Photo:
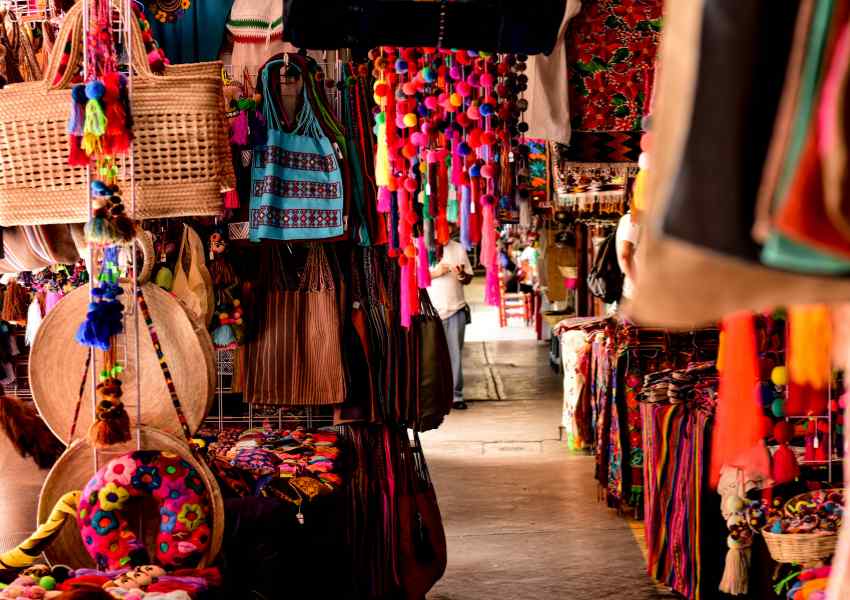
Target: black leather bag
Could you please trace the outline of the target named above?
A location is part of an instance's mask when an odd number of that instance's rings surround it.
[[[617,261],[616,244],[616,231],[613,231],[601,244],[592,268],[587,278],[588,290],[595,296],[607,303],[611,303],[619,300],[622,294],[624,276]]]
[[[481,51],[522,53],[526,54],[551,53],[565,10],[566,0],[470,0],[455,2],[432,2],[401,0],[284,0],[284,40],[302,49],[335,49],[341,47],[367,49],[379,46],[435,47],[475,49]]]

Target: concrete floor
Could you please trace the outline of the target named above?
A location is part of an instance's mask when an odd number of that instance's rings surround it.
[[[445,575],[428,596],[429,600],[449,600],[615,598],[619,600],[671,598],[648,578],[639,542],[643,532],[598,501],[593,457],[571,454],[557,438],[561,407],[561,379],[548,367],[548,346],[537,342],[521,326],[511,326],[512,331],[499,330],[496,315],[481,312],[479,303],[473,302],[473,324],[478,318],[478,331],[499,341],[468,343],[465,349],[465,397],[471,401],[469,410],[453,412],[440,429],[423,435],[423,444],[444,519],[448,542],[448,567]],[[466,297],[480,298],[473,287]]]

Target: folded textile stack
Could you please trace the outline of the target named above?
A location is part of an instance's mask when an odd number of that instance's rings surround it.
[[[276,430],[269,428],[258,428],[243,430],[229,428],[220,432],[202,431],[198,436],[209,441],[208,455],[211,459],[223,462],[242,473],[252,476],[254,485],[253,493],[258,493],[268,484],[279,478],[313,477],[331,491],[343,483],[336,467],[340,454],[338,435],[331,427],[309,432],[302,427],[289,430]]]
[[[668,369],[644,375],[644,384],[640,397],[640,401],[648,403],[668,402],[673,404],[694,403],[701,405],[714,402],[718,383],[717,371],[714,362],[690,363],[686,369],[676,370]]]

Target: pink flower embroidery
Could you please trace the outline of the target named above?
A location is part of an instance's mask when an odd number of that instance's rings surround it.
[[[136,462],[127,456],[112,460],[107,466],[104,473],[104,478],[106,482],[113,482],[123,486],[129,485],[136,467]]]

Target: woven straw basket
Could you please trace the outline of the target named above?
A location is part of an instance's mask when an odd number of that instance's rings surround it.
[[[68,445],[88,349],[75,341],[76,330],[85,318],[89,301],[89,288],[85,286],[71,292],[50,311],[41,324],[31,349],[29,376],[34,403],[48,426],[59,439]],[[211,408],[215,391],[215,356],[211,338],[205,327],[196,321],[176,298],[152,283],[142,283],[142,289],[184,412],[190,429],[194,433]],[[140,313],[138,320],[139,330],[139,363],[142,423],[179,436],[183,435],[149,332]],[[122,399],[133,424],[136,420],[137,396],[135,382],[135,345],[136,317],[128,314],[125,318],[125,333],[118,336],[119,360],[124,366]],[[92,422],[93,414],[89,378],[82,403],[74,438],[85,436]],[[150,238],[145,236],[143,245],[146,257],[139,279],[144,282],[149,278],[152,253]],[[122,299],[125,307],[134,305],[131,284],[125,284]],[[126,346],[126,356],[120,356]]]
[[[834,554],[837,542],[837,537],[836,533],[826,532],[787,534],[778,534],[770,532],[764,529],[762,533],[771,556],[778,563],[794,563],[804,565],[813,565],[825,560]]]
[[[136,192],[135,219],[220,214],[223,210],[222,190],[235,187],[219,63],[169,67],[163,77],[153,74],[148,64],[141,32],[135,18],[130,18],[134,75],[131,103],[134,125],[134,145]],[[66,130],[71,104],[70,81],[82,58],[82,3],[77,3],[68,13],[54,47],[43,81],[9,85],[0,91],[0,226],[82,222],[88,219],[85,169],[67,165],[68,144]],[[61,77],[56,81],[63,49],[67,43],[71,48],[70,60]]]
[[[55,504],[64,493],[74,490],[81,490],[95,473],[94,452],[86,440],[78,440],[65,451],[48,474],[40,493],[38,507],[38,524],[45,522]],[[148,427],[142,429],[142,449],[171,451],[181,456],[197,470],[209,491],[212,523],[211,545],[199,566],[203,567],[211,563],[220,551],[224,530],[224,504],[220,489],[213,475],[205,463],[196,459],[189,450],[186,442],[173,435]],[[74,521],[66,521],[66,525],[44,553],[52,564],[62,563],[77,568],[87,567],[94,568],[95,564],[83,545],[79,531]],[[134,507],[141,513],[141,520],[134,515],[132,505],[128,514],[128,523],[141,523],[141,532],[136,529],[148,549],[153,548],[160,521],[160,517],[153,501],[143,501]],[[128,444],[114,447],[97,453],[97,468],[101,467],[113,458],[136,449],[135,439]]]

